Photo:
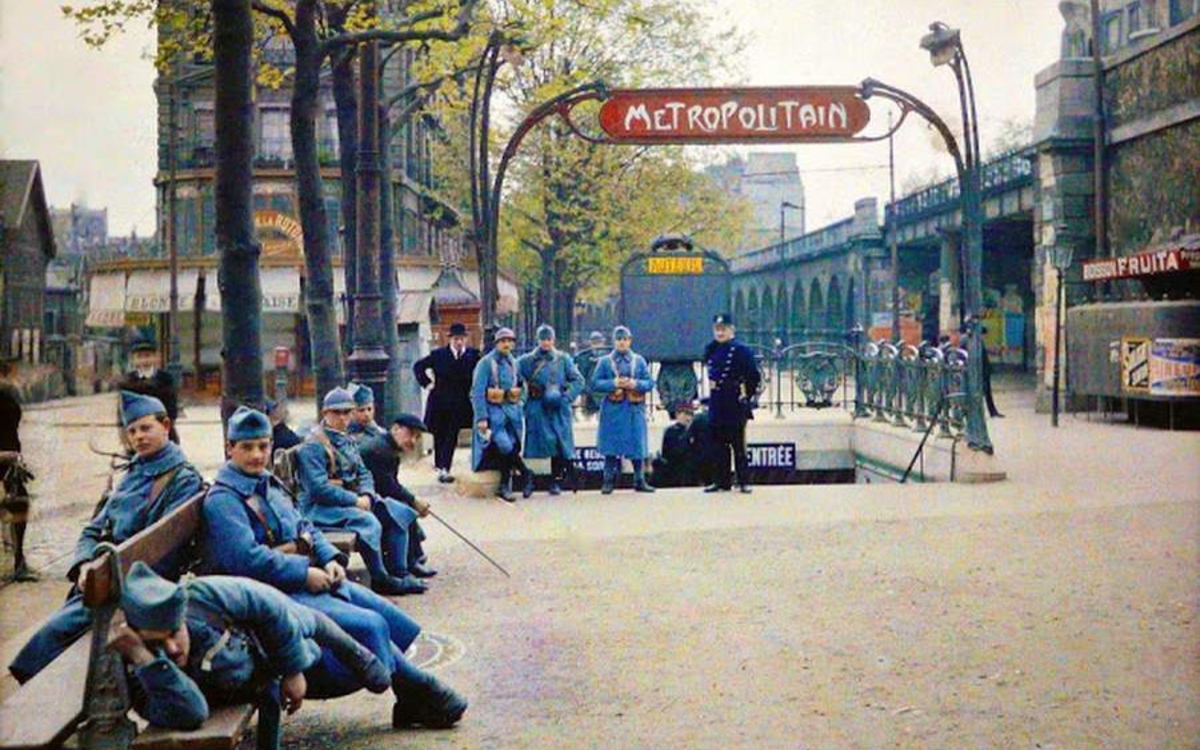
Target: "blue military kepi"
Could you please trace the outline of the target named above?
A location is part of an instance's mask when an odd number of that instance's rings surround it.
[[[348,389],[351,393],[353,398],[354,404],[359,407],[367,406],[374,403],[374,392],[370,387],[359,383],[352,383]]]
[[[556,335],[554,328],[547,324],[542,324],[537,328],[536,337],[538,341],[555,341]]]
[[[515,334],[511,328],[505,327],[501,327],[494,335],[494,341],[498,342],[505,339],[515,340],[516,338]]]
[[[272,427],[268,418],[264,413],[245,406],[240,406],[229,419],[228,428],[228,441],[233,442],[268,438],[272,437]]]
[[[353,409],[355,405],[352,394],[348,390],[339,387],[333,389],[326,394],[321,405],[323,410],[348,411]]]
[[[428,428],[420,418],[412,414],[406,413],[402,413],[393,420],[393,424],[411,429],[412,430],[422,432],[429,432]]]
[[[632,339],[632,334],[629,328],[623,325],[615,326],[611,337],[615,340],[622,339]]]
[[[125,614],[128,625],[137,630],[174,632],[180,628],[184,620],[187,606],[187,594],[183,587],[160,577],[142,561],[135,561],[124,579],[121,600],[121,608]]]
[[[151,415],[166,415],[166,408],[160,400],[152,396],[122,390],[120,393],[121,415],[123,426],[127,426],[144,417]]]
[[[719,313],[713,317],[713,325],[734,326],[733,316],[728,313]]]

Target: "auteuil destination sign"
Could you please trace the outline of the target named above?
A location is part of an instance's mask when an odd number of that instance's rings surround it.
[[[614,141],[636,143],[712,143],[833,141],[851,139],[870,122],[870,111],[853,86],[829,86],[825,87],[669,89],[614,90],[602,105],[599,116],[601,128]]]

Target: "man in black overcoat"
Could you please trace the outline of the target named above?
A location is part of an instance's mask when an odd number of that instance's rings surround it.
[[[453,482],[450,472],[459,431],[473,426],[473,414],[470,398],[470,391],[474,369],[481,356],[479,350],[469,346],[466,327],[462,324],[456,323],[451,326],[448,346],[436,349],[413,365],[413,373],[423,389],[433,386],[427,398],[424,422],[434,437],[434,461],[441,483]]]

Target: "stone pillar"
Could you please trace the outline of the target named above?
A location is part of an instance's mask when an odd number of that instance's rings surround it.
[[[1049,260],[1051,243],[1066,235],[1075,246],[1073,267],[1094,254],[1093,199],[1094,195],[1092,126],[1094,103],[1091,60],[1063,59],[1039,73],[1036,78],[1036,109],[1034,129],[1034,233],[1035,251],[1031,283],[1035,298],[1035,358],[1038,376],[1036,408],[1041,412],[1049,411],[1053,369],[1054,344],[1058,313],[1056,272]]]
[[[944,231],[941,236],[938,282],[939,296],[939,335],[953,335],[960,328],[960,285],[961,269],[960,246],[961,236],[954,232]]]

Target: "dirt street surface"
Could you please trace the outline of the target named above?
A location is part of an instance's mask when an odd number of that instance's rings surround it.
[[[297,748],[814,748],[1200,748],[1200,436],[1065,418],[1057,432],[1032,411],[1032,394],[1009,392],[999,402],[1008,418],[990,423],[1011,479],[996,485],[895,485],[758,488],[749,496],[682,490],[645,495],[583,493],[516,503],[464,499],[433,489],[427,469],[402,478],[428,491],[436,509],[500,560],[514,575],[508,581],[433,521],[426,524],[432,563],[441,570],[427,595],[398,600],[427,630],[438,676],[468,696],[472,705],[460,727],[444,732],[390,730],[390,697],[366,695],[306,705],[285,724],[285,744]],[[32,410],[29,438],[38,452],[40,515],[31,533],[33,563],[52,579],[103,481],[104,460],[87,455],[87,437],[114,446],[112,432],[84,424],[110,414],[111,402],[95,398]],[[0,657],[6,662],[37,620],[54,608],[66,589],[59,580],[0,588]],[[184,446],[209,475],[220,459],[214,409],[193,409],[182,429]]]

